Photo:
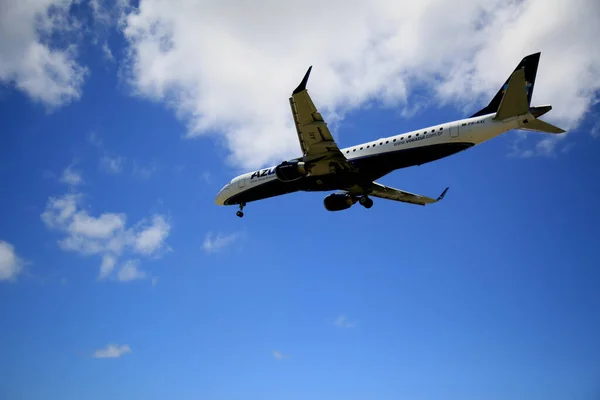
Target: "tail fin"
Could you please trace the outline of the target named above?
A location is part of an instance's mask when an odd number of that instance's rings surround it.
[[[470,118],[498,112],[505,93],[507,91],[509,82],[515,73],[519,70],[523,69],[524,75],[526,95],[527,106],[530,105],[541,53],[539,52],[524,57],[507,80],[487,106],[471,116]]]

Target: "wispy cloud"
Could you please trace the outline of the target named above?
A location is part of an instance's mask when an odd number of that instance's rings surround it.
[[[557,145],[567,136],[563,135],[557,136],[553,135],[542,139],[542,140],[538,141],[535,147],[536,151],[538,155],[548,157],[552,157],[556,155],[556,151]]]
[[[238,233],[233,233],[228,235],[224,235],[220,233],[216,235],[214,233],[210,232],[206,234],[206,235],[202,245],[203,250],[207,253],[214,253],[222,250],[228,246],[232,244],[238,239],[239,235]]]
[[[96,133],[97,132],[90,132],[86,137],[87,141],[94,146],[97,147],[101,148],[103,145],[103,143],[101,139]]]
[[[118,274],[118,280],[124,282],[135,280],[144,279],[147,274],[139,269],[139,260],[127,260],[121,268]]]
[[[15,250],[13,245],[7,242],[0,240],[0,281],[15,281],[17,277],[23,270],[24,261],[18,256]]]
[[[141,165],[137,162],[135,161],[134,160],[133,165],[132,175],[137,178],[144,180],[146,180],[153,176],[154,174],[157,170],[158,169],[156,165],[152,164],[153,165]]]
[[[116,264],[117,258],[114,256],[110,254],[105,254],[102,256],[102,260],[101,264],[99,277],[100,279],[104,279],[108,277],[112,272],[113,271]]]
[[[127,225],[127,215],[123,213],[105,212],[95,216],[85,209],[83,205],[84,194],[73,192],[56,197],[50,197],[47,202],[45,210],[40,216],[45,225],[50,229],[60,232],[62,237],[58,242],[59,247],[64,251],[73,252],[84,255],[96,255],[101,257],[99,279],[105,279],[112,275],[122,256],[127,256],[129,260],[120,265],[120,269],[117,275],[117,281],[125,282],[146,277],[146,273],[140,270],[138,259],[131,256],[144,257],[159,257],[170,249],[166,242],[171,230],[171,224],[166,216],[157,214],[142,220],[132,226]]]
[[[113,62],[115,62],[115,58],[109,46],[108,47],[108,43],[105,42],[102,46],[102,50],[105,61],[106,60],[112,63]]]
[[[74,163],[65,169],[60,177],[60,181],[70,186],[76,186],[81,185],[84,181],[80,171],[74,169]]]
[[[352,328],[356,327],[357,323],[354,321],[349,321],[347,317],[344,315],[340,315],[335,319],[334,324],[336,327],[345,328]]]
[[[517,131],[516,136],[510,143],[510,151],[508,155],[510,157],[526,158],[535,157],[554,157],[558,154],[559,145],[564,142],[567,137],[566,135],[557,135],[534,133],[526,131]],[[535,142],[535,145],[532,147],[530,142]],[[570,145],[566,144],[561,151]]]
[[[205,171],[200,174],[200,179],[201,179],[207,183],[211,183],[211,179],[212,175],[211,174],[209,171]]]
[[[92,132],[87,135],[87,142],[99,149],[102,154],[98,161],[98,168],[99,170],[109,174],[118,174],[123,172],[128,158],[116,154],[105,147],[102,139],[96,132]],[[132,173],[134,176],[141,177],[145,179],[149,178],[153,172],[150,168],[147,170],[138,166],[134,160],[132,168],[133,168]]]
[[[117,174],[122,172],[123,168],[124,158],[120,156],[110,156],[106,155],[101,158],[99,162],[99,166],[101,170],[113,174]]]
[[[108,9],[104,6],[100,0],[89,0],[89,7],[91,8],[92,14],[96,23],[109,26],[112,22],[112,17]]]
[[[163,215],[154,215],[150,224],[142,227],[140,229],[134,237],[133,247],[136,252],[145,255],[150,255],[155,254],[158,250],[162,248],[166,239],[169,235],[171,230],[171,225]]]
[[[285,358],[288,358],[288,356],[277,350],[273,350],[272,352],[272,356],[277,360],[281,360]]]
[[[122,345],[112,344],[108,344],[105,348],[99,349],[94,352],[92,356],[94,358],[120,358],[122,355],[132,353],[130,346],[126,344]]]

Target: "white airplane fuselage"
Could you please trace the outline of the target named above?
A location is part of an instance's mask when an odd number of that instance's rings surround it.
[[[369,179],[377,179],[397,169],[418,165],[446,157],[487,141],[503,133],[513,129],[519,128],[521,122],[529,118],[533,119],[533,115],[525,115],[501,121],[494,120],[495,113],[432,126],[393,136],[379,139],[346,148],[340,149],[344,156],[353,164],[357,164],[362,160],[369,160],[385,159],[387,165],[392,167],[382,169],[380,173],[375,172]],[[312,185],[310,189],[302,189],[300,185],[290,183],[287,188],[283,190],[279,187],[268,190],[269,183],[279,180],[274,173],[276,165],[240,175],[234,178],[221,189],[214,200],[217,205],[227,205],[243,203],[262,199],[300,190],[320,191],[343,189],[326,185],[321,189]],[[415,157],[406,156],[411,154],[420,153]],[[401,159],[410,159],[407,165]],[[427,149],[437,149],[435,153]],[[260,186],[265,189],[257,191]],[[253,192],[254,195],[244,196]]]

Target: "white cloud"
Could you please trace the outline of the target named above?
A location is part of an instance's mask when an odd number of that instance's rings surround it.
[[[102,47],[103,54],[105,59],[110,62],[115,62],[115,58],[109,46],[108,47],[108,43],[105,42]]]
[[[73,169],[73,165],[71,165],[66,168],[63,172],[60,179],[61,182],[71,186],[75,186],[79,185],[83,183],[83,179],[80,172],[76,170]]]
[[[160,215],[155,215],[152,219],[152,223],[136,234],[134,244],[134,248],[138,253],[148,255],[156,253],[163,245],[166,238],[169,235],[171,227],[164,217]]]
[[[415,85],[426,84],[430,90],[428,107],[448,102],[473,112],[488,102],[523,56],[538,51],[542,53],[533,103],[552,103],[555,109],[546,116],[568,130],[577,126],[600,86],[600,52],[596,50],[600,29],[597,18],[600,13],[600,3],[595,0],[527,0],[519,1],[435,0],[424,2],[309,0],[298,7],[292,3],[270,0],[249,3],[243,1],[141,0],[138,8],[123,17],[124,34],[128,44],[127,74],[136,94],[168,104],[189,125],[189,136],[219,134],[231,152],[230,161],[240,167],[253,168],[299,155],[299,149],[287,100],[310,64],[314,66],[308,88],[317,106],[331,123],[353,108],[374,102],[400,108],[407,116],[419,109],[411,95]],[[391,131],[371,134],[376,135],[396,134]]]
[[[97,28],[102,29],[106,29],[111,28],[120,23],[120,20],[126,12],[130,11],[131,7],[131,0],[114,0],[110,1],[94,0],[90,0],[89,5]]]
[[[113,236],[115,231],[120,230],[125,226],[125,214],[106,213],[102,214],[98,217],[89,216],[86,211],[80,211],[73,215],[73,220],[68,228],[71,233],[75,235],[81,235],[90,238],[97,238],[101,239],[111,237]]]
[[[280,360],[285,358],[288,357],[279,351],[275,350],[273,352],[272,350],[272,355],[275,359]]]
[[[510,145],[511,149],[509,156],[527,158],[536,156],[549,157],[555,157],[559,146],[566,139],[567,135],[552,135],[540,133],[530,133],[522,131],[517,131],[516,136]],[[562,147],[561,152],[566,152],[570,147],[570,143],[568,143]],[[531,146],[532,141],[535,145]]]
[[[73,0],[31,0],[27,1],[5,0],[0,5],[0,43],[0,81],[14,86],[25,93],[32,99],[40,102],[52,109],[77,99],[81,96],[81,88],[88,71],[76,61],[77,53],[76,36],[80,23],[68,14]],[[69,43],[60,47],[49,41],[52,35],[60,35],[61,41]]]
[[[139,269],[139,260],[127,260],[121,268],[118,274],[118,280],[124,282],[133,280],[144,279],[147,274]]]
[[[0,240],[0,281],[14,281],[18,275],[22,272],[23,268],[23,262],[20,258],[16,253],[13,245],[7,242]]]
[[[91,357],[98,358],[118,358],[125,354],[132,353],[130,346],[126,344],[122,345],[108,344],[105,348],[96,350]]]
[[[553,135],[551,136],[547,136],[538,142],[537,143],[535,148],[538,154],[544,156],[551,156],[555,155],[555,150],[557,146],[566,136],[562,135]]]
[[[91,8],[92,14],[96,22],[102,26],[108,26],[112,24],[113,18],[110,13],[109,9],[104,6],[100,0],[89,0],[89,7]]]
[[[123,167],[124,157],[116,156],[112,157],[106,155],[101,158],[99,163],[100,169],[104,171],[109,173],[116,174],[122,172]]]
[[[67,194],[59,198],[50,198],[46,208],[41,217],[44,223],[51,228],[58,228],[65,225],[73,216],[77,209],[77,202],[80,201],[81,195],[73,194]]]
[[[102,261],[100,269],[100,279],[104,279],[108,277],[112,272],[115,266],[116,262],[116,257],[109,254],[105,254],[102,258]]]
[[[345,315],[340,315],[335,319],[334,324],[335,326],[343,328],[352,328],[356,326],[356,322],[350,321],[348,319]]]
[[[62,250],[87,255],[99,255],[102,260],[100,265],[99,278],[106,279],[112,274],[120,257],[124,255],[138,255],[144,257],[158,257],[166,250],[170,250],[166,244],[171,228],[169,220],[164,215],[156,214],[130,227],[127,226],[127,216],[123,213],[106,212],[95,216],[83,207],[83,193],[68,193],[61,196],[49,198],[44,211],[41,215],[42,220],[48,228],[58,231],[63,235],[58,241],[58,245]],[[122,265],[116,280],[125,281],[143,278],[147,275],[138,268],[138,261],[129,261]]]
[[[103,143],[102,141],[95,132],[90,132],[87,136],[87,141],[91,144],[96,147],[100,147],[100,149],[103,145]]]
[[[208,253],[214,253],[219,251],[230,245],[235,242],[239,235],[235,233],[227,235],[224,235],[220,233],[215,236],[212,232],[206,233],[206,235],[202,245],[203,250]]]
[[[211,183],[211,173],[209,171],[205,171],[201,173],[200,178],[206,182],[207,183]]]

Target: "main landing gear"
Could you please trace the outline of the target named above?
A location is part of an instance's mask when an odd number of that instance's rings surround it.
[[[363,195],[365,196],[360,197],[359,202],[362,206],[368,209],[372,207],[373,205],[373,200],[368,197],[369,196]]]
[[[239,211],[236,212],[236,215],[240,218],[242,218],[244,216],[243,209],[246,204],[243,202],[239,204]]]

